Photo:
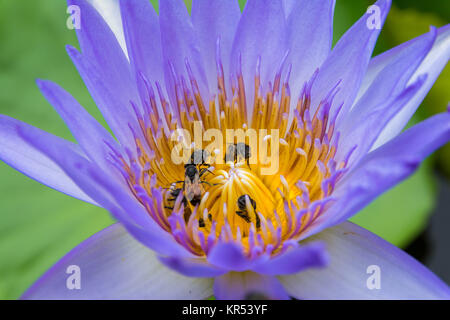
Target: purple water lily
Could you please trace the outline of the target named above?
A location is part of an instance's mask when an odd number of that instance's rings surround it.
[[[68,195],[107,209],[118,222],[81,243],[48,271],[23,295],[24,299],[204,299],[214,295],[219,299],[243,299],[257,297],[276,299],[429,299],[450,298],[450,288],[418,262],[399,249],[366,230],[346,221],[379,195],[413,173],[425,157],[450,140],[450,109],[401,132],[450,58],[450,26],[435,29],[373,58],[372,52],[391,1],[380,0],[331,47],[334,1],[282,0],[249,0],[242,13],[236,0],[194,0],[190,16],[182,0],[165,0],[159,2],[159,17],[148,0],[99,1],[69,0],[68,4],[80,7],[81,25],[77,32],[82,52],[68,45],[67,50],[92,96],[114,134],[115,139],[63,89],[48,81],[38,81],[39,88],[67,124],[79,144],[74,144],[6,116],[0,116],[0,159],[30,177]],[[261,173],[266,163],[259,157],[252,163],[248,162],[252,150],[241,152],[236,143],[235,156],[213,166],[205,161],[175,164],[170,157],[176,143],[169,138],[180,129],[193,134],[195,123],[200,123],[200,130],[216,129],[225,134],[227,129],[277,130],[279,138],[267,134],[263,140],[272,146],[279,143],[277,172],[268,176]],[[77,265],[81,271],[81,290],[69,290],[66,285],[67,266]],[[372,266],[381,273],[381,287],[373,288],[367,283]]]

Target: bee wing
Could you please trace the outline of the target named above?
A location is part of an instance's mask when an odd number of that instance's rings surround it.
[[[185,184],[184,188],[185,196],[189,201],[193,200],[195,196],[201,196],[202,194],[202,189],[201,182],[199,176],[197,172],[192,182],[187,176],[185,179]]]
[[[184,190],[185,196],[190,202],[193,198],[195,193],[194,192],[194,183],[188,178],[190,177],[185,177]]]
[[[202,185],[201,187],[201,182],[198,172],[195,176],[193,183],[193,190],[195,195],[201,195]]]
[[[225,160],[226,162],[233,161],[235,158],[235,152],[236,150],[235,145],[231,144],[230,144],[227,149],[227,151],[225,155]]]

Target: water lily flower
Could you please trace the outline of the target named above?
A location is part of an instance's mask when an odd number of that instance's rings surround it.
[[[78,143],[72,143],[4,115],[0,115],[0,159],[31,178],[66,194],[108,210],[118,222],[91,237],[72,250],[37,281],[24,295],[24,299],[205,299],[213,295],[218,299],[247,299],[256,297],[274,299],[450,299],[449,287],[412,257],[367,230],[346,221],[378,196],[413,173],[425,157],[450,140],[450,109],[402,131],[450,58],[450,26],[437,28],[373,58],[372,51],[390,7],[390,0],[380,0],[352,26],[332,48],[332,25],[335,1],[283,0],[249,0],[241,13],[237,0],[193,0],[191,15],[182,0],[161,0],[158,15],[148,0],[69,0],[68,4],[80,7],[80,27],[77,32],[81,50],[68,46],[67,51],[115,137],[103,127],[68,93],[53,82],[38,80],[39,89],[64,120]],[[247,164],[248,157],[236,148],[238,157],[211,167],[208,163],[174,164],[170,154],[177,142],[169,138],[180,129],[193,134],[195,122],[200,123],[202,132],[216,128],[225,135],[227,129],[277,130],[279,137],[265,136],[264,143],[279,145],[279,168],[275,174],[262,175],[265,164],[262,158]],[[80,288],[68,288],[68,266],[79,266]],[[372,270],[377,271],[379,278],[372,287]]]

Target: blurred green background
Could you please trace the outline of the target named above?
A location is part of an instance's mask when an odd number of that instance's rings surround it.
[[[67,139],[73,139],[61,119],[41,95],[35,85],[35,78],[50,79],[60,84],[75,96],[91,114],[104,123],[77,72],[66,55],[65,44],[77,45],[75,33],[66,28],[66,5],[64,0],[0,0],[0,113],[16,118]],[[0,162],[0,299],[15,299],[44,272],[61,257],[80,242],[113,222],[108,213],[101,209],[76,200],[52,190],[29,179]],[[435,208],[437,195],[436,176],[444,177],[445,184],[450,184],[450,145],[447,145],[425,162],[414,176],[379,198],[351,220],[376,233],[400,247],[406,247],[427,227],[429,216]],[[393,0],[393,6],[376,48],[378,53],[428,31],[430,25],[443,26],[450,21],[450,1]],[[444,111],[450,99],[450,70],[447,66],[413,120],[419,121],[435,113]],[[361,16],[371,2],[363,0],[337,0],[335,20],[335,39],[339,38],[349,26]],[[241,5],[245,5],[245,0],[241,0]],[[186,1],[189,8],[191,1]],[[447,206],[443,210],[450,211]]]

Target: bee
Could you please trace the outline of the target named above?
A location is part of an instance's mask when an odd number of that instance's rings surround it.
[[[227,162],[234,161],[235,163],[239,162],[243,160],[247,163],[248,167],[250,165],[249,160],[251,156],[251,150],[250,146],[244,143],[238,143],[236,144],[232,144],[228,146],[227,152],[226,152],[224,161]]]
[[[167,201],[172,202],[176,201],[181,191],[182,192],[183,192],[183,188],[176,188],[176,184],[174,182],[170,188],[170,194],[171,198],[168,198]],[[187,203],[184,197],[183,196],[182,202],[186,207]],[[173,207],[165,206],[166,209],[171,209],[171,210],[175,209]]]
[[[176,201],[181,192],[183,193],[182,203],[187,207],[188,201],[194,207],[198,205],[201,201],[202,196],[204,192],[202,184],[212,185],[206,181],[200,179],[207,172],[211,172],[206,168],[202,169],[200,172],[195,164],[185,164],[185,179],[182,181],[173,182],[170,193],[171,197],[167,200],[171,202]],[[182,188],[176,188],[176,184],[182,183]],[[173,210],[173,207],[165,207],[165,208]]]
[[[249,195],[246,194],[239,197],[237,201],[237,205],[239,209],[236,213],[237,215],[243,219],[248,223],[251,223],[251,219],[248,212],[246,202],[246,197],[248,197],[251,205],[253,208],[255,212],[256,222],[256,228],[259,229],[260,227],[260,219],[257,213],[256,212],[256,201],[252,199]]]
[[[185,165],[184,180],[174,182],[170,188],[170,198],[167,199],[168,202],[175,202],[181,193],[183,197],[181,201],[185,209],[184,216],[186,221],[188,220],[192,212],[192,207],[195,207],[200,204],[204,191],[202,184],[206,184],[210,186],[214,186],[208,182],[201,179],[205,174],[210,173],[215,174],[210,170],[211,166],[207,162],[209,155],[208,151],[197,149],[191,155],[190,162]],[[201,217],[199,223],[199,227],[204,227],[205,223]],[[174,210],[174,205],[172,206],[165,206],[166,209]],[[181,183],[183,185],[178,188],[176,186]],[[211,221],[210,215],[208,217]]]
[[[202,175],[207,172],[210,173],[214,174],[213,172],[209,170],[212,166],[208,163],[209,157],[210,159],[210,154],[208,151],[201,149],[197,149],[196,151],[195,149],[191,155],[189,164],[194,164],[196,165],[198,169],[200,174]]]
[[[203,191],[202,183],[206,183],[206,181],[200,180],[201,176],[206,172],[206,170],[201,173],[198,170],[196,164],[186,164],[185,167],[185,179],[183,182],[183,188],[186,199],[194,206],[200,203]]]
[[[210,158],[210,154],[208,151],[201,149],[197,149],[193,151],[190,158],[190,164],[195,164],[201,166],[205,165],[208,166],[210,165],[207,163],[209,156]]]

